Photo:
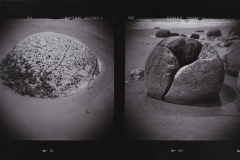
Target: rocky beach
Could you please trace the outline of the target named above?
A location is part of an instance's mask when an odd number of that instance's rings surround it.
[[[224,23],[211,26],[202,25],[202,23],[193,27],[186,27],[187,23],[183,26],[175,24],[171,26],[149,25],[154,21],[149,20],[144,27],[142,24],[137,26],[138,22],[128,22],[126,27],[125,52],[125,136],[130,139],[153,140],[233,140],[240,139],[239,134],[240,136],[240,93],[237,88],[237,82],[238,76],[232,73],[226,69],[227,65],[232,64],[231,58],[226,58],[229,48],[235,43],[239,42],[239,37],[232,38],[233,36],[229,37],[229,32],[232,28],[236,27],[235,24],[231,25],[224,25]],[[144,70],[147,58],[156,46],[158,44],[167,37],[156,37],[156,33],[162,29],[167,30],[171,33],[176,33],[173,37],[183,35],[189,38],[194,34],[196,34],[200,37],[195,39],[202,44],[208,44],[212,46],[224,64],[225,70],[223,83],[220,91],[217,97],[208,102],[204,102],[188,104],[181,104],[171,103],[164,100],[156,99],[146,94],[146,81],[145,77],[135,79],[130,74],[132,70]],[[221,36],[217,36],[208,37],[207,34],[212,28],[221,30]],[[159,27],[156,29],[153,27]],[[236,69],[238,68],[235,64]],[[140,75],[135,75],[136,77]]]

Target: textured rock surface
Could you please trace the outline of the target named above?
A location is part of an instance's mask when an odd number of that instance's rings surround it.
[[[193,34],[189,37],[195,39],[199,39],[199,35],[197,34]]]
[[[161,29],[156,33],[156,35],[154,36],[159,37],[168,37],[172,34],[171,33],[169,30]]]
[[[174,76],[176,72],[180,67],[179,63],[178,63],[177,59],[167,47],[163,46],[159,43],[153,50],[148,57],[146,61],[145,67],[144,78],[145,76],[146,90],[147,94],[155,98],[159,99],[163,99],[163,96],[167,93],[165,93],[169,88],[172,82]]]
[[[175,74],[174,80],[170,89],[164,98],[169,102],[181,104],[189,104],[193,103],[206,102],[218,96],[222,86],[224,78],[224,71],[223,64],[220,58],[214,48],[207,44],[204,44],[198,60],[189,65],[183,67]]]
[[[140,80],[144,78],[144,70],[140,68],[141,69],[135,69],[130,72],[130,76],[131,80],[135,81]]]
[[[181,67],[180,63],[182,64],[191,63],[191,61],[195,61],[193,59],[197,58],[202,46],[199,42],[193,39],[190,39],[182,37],[169,37],[160,42],[153,50],[148,57],[146,62],[145,69],[145,74],[146,90],[147,94],[155,98],[159,99],[163,99],[163,97],[171,86],[174,76],[179,68]],[[187,58],[187,60],[185,56],[189,57]],[[194,53],[198,52],[198,54]]]
[[[221,31],[219,29],[215,28],[211,29],[207,32],[207,38],[210,37],[220,37],[221,35]]]
[[[168,101],[169,102],[180,104],[188,104],[202,102],[206,102],[217,97],[221,89],[223,83],[224,77],[224,69],[222,61],[217,53],[211,45],[207,44],[202,45],[198,40],[182,37],[170,37],[161,41],[153,50],[149,55],[146,61],[145,68],[145,75],[146,93],[154,98]]]
[[[240,69],[240,41],[238,41],[236,42],[230,46],[227,50],[227,52],[223,59],[223,61],[226,65],[226,70],[232,72],[236,72],[237,74]]]
[[[174,55],[175,55],[178,60],[179,64],[182,66],[189,64],[197,60],[199,54],[201,50],[202,44],[196,40],[188,38],[180,37],[170,37],[165,39],[161,42],[161,46],[162,45],[168,46],[166,47],[171,50]]]
[[[97,69],[99,69],[97,57],[92,52],[89,48],[79,41],[71,37],[56,33],[50,32],[42,32],[29,36],[18,43],[2,62],[0,68],[1,77],[5,86],[7,86],[16,92],[22,95],[29,95],[33,97],[48,98],[55,98],[70,95],[75,93],[86,87],[91,79],[94,79],[94,74]]]

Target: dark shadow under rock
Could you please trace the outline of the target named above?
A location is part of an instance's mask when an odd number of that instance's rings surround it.
[[[177,33],[171,33],[170,37],[171,36],[179,36],[179,34]]]

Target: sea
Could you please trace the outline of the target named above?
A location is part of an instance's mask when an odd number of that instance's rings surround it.
[[[195,19],[130,19],[132,20],[127,20],[126,25],[126,29],[154,29],[155,27],[159,27],[162,29],[169,29],[188,28],[198,28],[205,27],[232,26],[240,25],[240,20],[238,19],[201,19],[203,20]]]

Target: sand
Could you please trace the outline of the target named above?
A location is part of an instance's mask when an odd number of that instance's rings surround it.
[[[240,139],[240,93],[237,89],[237,77],[235,77],[225,74],[224,83],[218,98],[208,103],[195,104],[191,105],[180,105],[174,104],[148,97],[145,93],[145,87],[144,80],[141,80],[133,82],[125,83],[125,135],[128,139],[151,140],[233,140]],[[125,54],[125,79],[127,82],[130,78],[130,71],[139,68],[144,68],[146,60],[149,54],[153,49],[163,38],[157,38],[154,36],[157,31],[156,29],[130,29],[126,31],[126,37],[125,41],[126,45]],[[173,33],[185,34],[189,37],[192,33],[199,34],[201,38],[205,38],[207,31],[211,28],[181,28],[179,29],[168,29]],[[216,47],[219,42],[215,41],[201,40],[200,43],[209,43],[214,46],[220,56],[223,57],[226,53],[227,47]],[[225,36],[232,27],[219,27]],[[204,30],[204,32],[194,32],[197,30]]]
[[[80,41],[90,48],[94,52],[101,64],[101,71],[94,81],[90,82],[88,86],[74,95],[55,99],[45,98],[47,99],[35,98],[26,95],[22,96],[4,87],[0,79],[0,135],[1,139],[21,140],[84,140],[105,139],[110,138],[114,127],[113,106],[114,79],[113,46],[113,33],[107,24],[103,21],[96,21],[70,20],[64,19],[60,20],[46,19],[37,19],[27,20],[15,19],[1,22],[0,51],[0,62],[6,56],[19,41],[33,34],[41,32],[53,32],[66,35],[74,38]]]

